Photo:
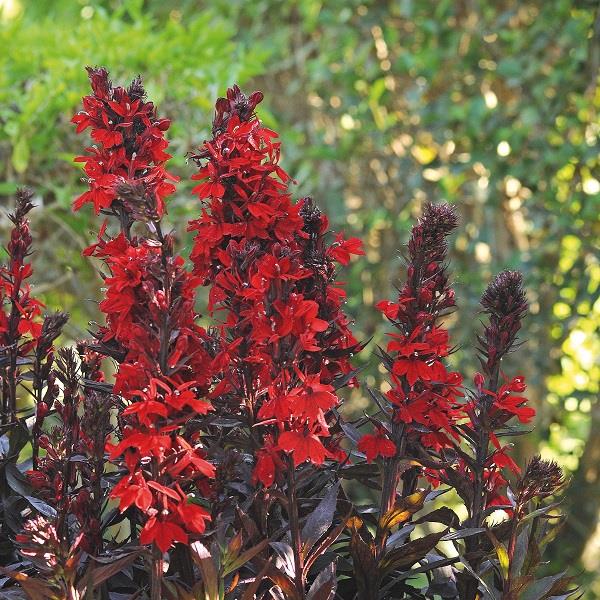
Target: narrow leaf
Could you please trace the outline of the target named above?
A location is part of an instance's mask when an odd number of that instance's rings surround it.
[[[319,573],[310,588],[307,596],[307,600],[333,600],[337,586],[335,563],[330,563],[328,567]]]
[[[339,487],[339,482],[328,488],[326,493],[313,512],[310,514],[303,527],[301,537],[303,541],[303,554],[306,555],[317,541],[328,531],[332,524],[335,512]]]

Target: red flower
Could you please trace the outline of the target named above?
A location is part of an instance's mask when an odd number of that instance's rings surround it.
[[[153,515],[145,524],[140,534],[140,544],[150,544],[154,543],[163,553],[173,546],[176,541],[184,544],[188,544],[188,537],[184,530],[181,526],[166,520],[162,520]]]
[[[119,218],[121,233],[112,239],[106,235],[106,225],[102,226],[97,242],[84,253],[101,259],[107,269],[105,298],[99,305],[107,318],[96,334],[98,349],[119,363],[113,392],[121,395],[120,428],[116,433],[116,440],[105,445],[110,459],[127,471],[111,492],[111,497],[118,499],[121,512],[136,507],[147,518],[140,535],[140,543],[155,543],[164,552],[176,541],[187,543],[189,533],[202,533],[210,516],[205,509],[189,502],[189,494],[207,486],[205,482],[215,477],[215,467],[207,461],[196,429],[191,434],[187,424],[213,410],[208,398],[213,382],[213,356],[216,368],[222,368],[223,359],[212,353],[211,341],[205,330],[197,325],[195,291],[201,280],[187,271],[183,258],[173,254],[173,238],[161,233],[160,220],[164,210],[163,198],[173,192],[173,177],[166,172],[164,164],[169,157],[164,132],[170,127],[167,120],[157,118],[153,104],[144,100],[145,94],[140,80],[135,80],[129,88],[113,87],[104,69],[89,69],[93,94],[84,98],[84,111],[74,117],[78,133],[91,126],[92,137],[99,145],[77,160],[84,162],[90,189],[75,202],[75,210],[86,202],[93,202],[97,212],[104,208]],[[149,237],[132,237],[131,228],[136,221],[146,224]]]
[[[336,460],[344,455],[335,448],[327,449],[322,440],[330,437],[329,428],[334,418],[332,410],[339,402],[334,384],[353,371],[348,358],[360,348],[349,329],[349,320],[342,310],[345,294],[335,282],[335,261],[347,264],[351,254],[363,254],[360,241],[354,238],[347,240],[339,233],[331,245],[325,242],[329,222],[308,198],[294,204],[287,190],[290,178],[279,166],[280,144],[275,133],[264,127],[253,111],[263,95],[256,93],[247,98],[236,86],[217,102],[212,137],[194,157],[200,168],[193,179],[200,183],[193,190],[203,202],[202,214],[188,228],[196,233],[192,255],[194,271],[210,288],[208,309],[219,311],[222,322],[222,339],[236,340],[222,349],[228,360],[218,388],[239,405],[236,415],[252,427],[256,456],[253,478],[267,487],[273,484],[282,465],[282,452],[291,452],[296,466],[306,460],[320,466],[326,458]]]
[[[395,444],[387,436],[382,430],[377,430],[376,434],[366,434],[361,437],[357,446],[359,451],[364,452],[368,463],[370,463],[379,456],[390,458],[396,455],[397,449]]]
[[[338,397],[333,393],[334,387],[329,384],[322,384],[320,381],[320,374],[301,377],[303,385],[291,389],[286,399],[291,405],[292,415],[306,417],[309,423],[324,422],[322,415],[331,409],[339,403]]]
[[[405,431],[411,439],[436,452],[451,445],[456,435],[454,424],[461,414],[458,408],[456,398],[461,395],[459,388],[461,380],[460,374],[447,371],[444,361],[450,351],[447,331],[437,324],[438,319],[454,305],[454,295],[449,285],[444,263],[447,251],[445,239],[456,226],[456,216],[450,207],[429,205],[417,225],[413,227],[408,247],[409,257],[406,281],[400,290],[397,302],[383,300],[376,305],[399,331],[391,334],[391,341],[387,344],[386,366],[390,372],[393,386],[386,395],[393,407],[394,419],[407,425]]]
[[[188,502],[186,503],[180,503],[177,509],[178,516],[188,529],[198,534],[204,533],[206,526],[206,521],[210,521],[210,513],[205,509],[197,504]]]
[[[151,212],[160,217],[164,211],[164,198],[174,192],[175,188],[170,182],[178,179],[164,170],[164,162],[171,157],[164,150],[169,146],[163,134],[170,126],[168,119],[157,119],[153,103],[142,101],[145,93],[139,79],[134,81],[128,89],[111,86],[106,69],[88,69],[93,93],[83,99],[84,110],[75,115],[71,121],[77,125],[76,132],[81,133],[88,127],[92,129],[91,137],[99,146],[86,149],[88,154],[75,158],[76,162],[83,162],[90,189],[77,198],[72,207],[78,211],[85,203],[93,203],[96,215],[102,210],[109,209],[116,203],[123,205],[129,200],[120,191],[121,184],[127,184],[129,188],[141,185]]]
[[[270,487],[274,482],[276,470],[275,464],[272,454],[261,449],[257,454],[256,464],[253,473],[254,482],[259,481],[266,487]]]
[[[303,462],[308,461],[316,465],[321,465],[329,454],[316,434],[312,433],[304,433],[297,431],[286,431],[279,436],[279,447],[284,451],[292,454],[294,465],[296,467]]]
[[[143,477],[138,473],[121,479],[113,489],[111,496],[119,499],[119,509],[123,512],[129,508],[133,503],[145,514],[152,504],[153,498],[152,493]]]
[[[357,238],[351,238],[345,241],[343,233],[340,233],[335,236],[335,240],[328,250],[328,255],[330,256],[342,265],[349,265],[351,255],[364,255],[365,253],[362,247],[362,241]]]
[[[534,408],[526,406],[527,398],[519,395],[513,395],[513,391],[519,393],[525,391],[526,387],[524,381],[524,377],[520,376],[514,378],[509,382],[501,386],[497,393],[487,392],[494,397],[490,415],[493,418],[505,420],[510,418],[514,415],[524,424],[528,423],[532,420],[536,413]]]

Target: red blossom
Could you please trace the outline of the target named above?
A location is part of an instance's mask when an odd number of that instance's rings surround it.
[[[396,329],[386,347],[386,363],[391,375],[392,387],[386,395],[394,410],[394,419],[406,424],[410,444],[418,443],[424,447],[436,451],[452,445],[452,438],[456,437],[454,425],[459,415],[457,397],[461,396],[461,374],[448,371],[444,361],[451,351],[447,332],[438,322],[439,318],[454,306],[454,294],[449,285],[444,263],[447,252],[446,238],[457,225],[456,215],[448,205],[429,205],[418,224],[413,227],[408,247],[407,279],[401,288],[396,302],[382,300],[376,307],[389,319]]]
[[[481,299],[481,304],[488,317],[478,338],[478,353],[483,372],[474,374],[473,380],[475,388],[462,410],[463,414],[459,430],[466,443],[457,466],[440,474],[442,479],[452,484],[459,482],[456,488],[465,501],[469,512],[468,527],[481,527],[485,520],[487,508],[494,506],[510,506],[506,491],[510,474],[520,474],[520,469],[510,455],[510,445],[501,445],[499,439],[510,434],[512,423],[515,417],[522,423],[529,423],[535,414],[534,408],[526,406],[527,400],[522,394],[526,388],[524,378],[520,376],[509,379],[501,372],[501,359],[514,348],[523,317],[527,310],[527,303],[520,273],[507,271],[496,276],[487,287]],[[467,541],[467,550],[475,556],[479,551],[480,541],[475,538]],[[503,508],[511,513],[512,509]]]
[[[158,118],[153,104],[145,101],[145,93],[140,80],[134,80],[129,88],[113,87],[104,69],[89,69],[93,94],[83,99],[84,109],[73,118],[79,132],[91,126],[92,137],[99,145],[78,159],[84,162],[91,189],[74,202],[75,210],[92,201],[97,213],[101,210],[118,217],[122,232],[110,238],[104,223],[96,242],[84,254],[101,259],[108,273],[105,277],[105,297],[99,306],[105,317],[105,323],[97,331],[95,349],[118,362],[113,391],[120,396],[119,430],[115,440],[106,444],[109,459],[120,465],[125,473],[111,492],[122,512],[134,506],[144,514],[140,543],[154,543],[164,552],[176,541],[187,543],[189,535],[202,533],[210,516],[203,508],[189,503],[190,495],[215,476],[215,467],[207,461],[199,434],[188,430],[189,421],[207,414],[213,407],[208,399],[213,381],[213,358],[218,369],[222,359],[212,353],[209,335],[197,323],[195,291],[201,279],[186,271],[183,258],[174,254],[172,235],[163,235],[160,221],[164,211],[164,197],[174,191],[173,178],[165,169],[168,120]],[[147,237],[134,237],[131,230],[136,223],[146,225]]]
[[[21,188],[17,193],[17,209],[8,217],[12,223],[10,239],[6,248],[8,255],[8,263],[0,265],[0,347],[9,350],[12,374],[9,376],[17,378],[17,363],[31,352],[42,331],[41,309],[45,306],[31,294],[31,289],[28,282],[33,272],[32,266],[28,260],[31,251],[32,237],[30,232],[28,214],[33,208],[32,200],[33,192]],[[15,407],[4,406],[5,418]]]
[[[184,544],[188,544],[188,536],[180,525],[173,523],[168,520],[162,520],[153,515],[145,524],[140,534],[140,543],[145,544],[150,544],[154,543],[163,553],[173,546],[176,541]]]
[[[359,240],[338,234],[332,244],[327,244],[328,221],[309,198],[293,203],[287,188],[290,178],[279,165],[280,145],[276,133],[264,127],[254,112],[263,95],[257,92],[248,98],[236,86],[217,102],[212,137],[193,158],[200,166],[193,179],[200,182],[194,189],[203,205],[200,217],[190,223],[190,230],[196,232],[192,254],[194,273],[210,286],[209,307],[221,320],[221,340],[231,340],[222,350],[228,359],[219,390],[239,402],[239,413],[252,429],[252,440],[262,439],[252,450],[258,454],[253,477],[267,487],[273,483],[282,464],[282,451],[291,453],[296,465],[308,460],[316,465],[343,456],[334,446],[326,448],[324,440],[330,437],[332,410],[339,403],[334,383],[352,373],[349,357],[360,348],[349,329],[349,320],[342,309],[346,294],[335,281],[335,263],[347,264],[351,255],[363,254]]]
[[[77,157],[75,161],[83,163],[90,189],[77,198],[72,207],[78,211],[85,203],[92,203],[97,215],[101,210],[114,209],[114,204],[122,201],[118,188],[123,183],[133,184],[142,183],[147,194],[152,197],[158,216],[164,213],[164,198],[173,193],[176,187],[171,183],[178,179],[164,170],[164,164],[171,156],[164,151],[168,145],[163,133],[171,126],[169,120],[157,118],[153,103],[144,101],[145,94],[139,79],[134,81],[129,88],[113,87],[106,70],[101,68],[88,68],[93,93],[83,98],[83,110],[75,115],[72,120],[78,134],[91,127],[91,137],[98,145],[87,149],[87,155]]]
[[[312,432],[286,431],[279,436],[279,447],[286,452],[291,453],[295,467],[306,461],[312,462],[314,464],[321,465],[329,454],[318,435]]]
[[[379,429],[373,434],[366,434],[362,436],[358,443],[358,450],[365,453],[368,464],[380,456],[386,458],[395,456],[397,449],[395,444],[389,439],[384,431]]]

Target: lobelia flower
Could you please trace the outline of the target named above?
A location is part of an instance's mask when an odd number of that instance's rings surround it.
[[[457,227],[457,215],[449,205],[429,205],[425,209],[422,217],[412,230],[408,248],[407,278],[400,290],[396,302],[385,300],[378,303],[377,307],[398,331],[389,334],[390,340],[382,356],[390,377],[391,388],[385,395],[390,404],[392,421],[396,424],[392,440],[399,449],[400,437],[404,438],[405,451],[416,452],[421,448],[437,452],[452,445],[452,441],[456,436],[454,425],[458,415],[457,398],[460,394],[461,377],[458,373],[447,371],[444,361],[451,351],[447,332],[438,321],[455,306],[454,293],[449,285],[445,264],[447,253],[446,237]]]
[[[33,488],[42,488],[52,507],[63,507],[67,501],[64,491],[64,450],[68,443],[63,438],[53,443],[52,435],[42,435],[42,427],[47,416],[53,410],[58,391],[55,381],[58,375],[54,367],[54,345],[68,319],[68,314],[59,312],[41,317],[42,303],[33,297],[27,280],[31,277],[33,270],[28,258],[31,253],[32,241],[29,225],[28,214],[33,208],[31,191],[22,189],[17,192],[16,211],[8,216],[13,225],[9,242],[7,246],[8,262],[0,267],[0,370],[3,423],[25,425],[24,419],[19,418],[17,408],[18,387],[26,380],[31,382],[31,388],[23,387],[33,396],[35,411],[32,427],[32,469],[28,474]],[[37,470],[40,446],[47,448],[45,461],[54,468]]]
[[[378,428],[375,434],[366,434],[361,437],[358,444],[358,450],[365,453],[368,464],[380,456],[386,458],[395,456],[397,449],[395,444],[388,437],[386,432],[382,428]]]
[[[526,405],[527,400],[522,394],[526,388],[523,376],[509,378],[501,372],[501,360],[515,348],[522,319],[528,308],[520,272],[504,271],[496,276],[487,287],[481,299],[481,304],[488,317],[482,332],[478,337],[478,354],[483,372],[474,375],[474,388],[463,408],[464,416],[458,429],[468,448],[460,450],[458,465],[443,472],[439,478],[454,486],[464,501],[469,514],[467,527],[481,527],[493,506],[499,506],[517,519],[515,512],[522,509],[510,500],[506,491],[510,472],[517,475],[521,472],[510,455],[511,444],[501,444],[500,438],[511,434],[512,421],[516,418],[522,423],[529,423],[536,411]],[[477,572],[481,559],[480,549],[482,541],[477,535],[465,540],[466,549],[471,557],[471,565]],[[463,575],[464,597],[473,598],[477,595],[478,582],[474,577]]]
[[[190,223],[189,230],[196,232],[191,258],[194,263],[194,273],[210,286],[209,305],[221,318],[221,336],[228,361],[218,392],[230,398],[225,411],[236,410],[243,414],[252,431],[257,459],[253,477],[267,487],[273,484],[282,465],[281,453],[291,454],[295,466],[307,461],[320,466],[325,460],[341,458],[337,438],[330,431],[331,410],[340,403],[335,393],[337,382],[352,371],[348,358],[360,348],[349,329],[349,321],[342,309],[346,293],[335,281],[335,263],[348,264],[350,254],[362,254],[360,240],[347,240],[339,233],[330,246],[324,241],[329,228],[327,219],[308,197],[294,204],[287,190],[290,177],[278,164],[280,148],[276,133],[264,127],[254,112],[263,95],[257,91],[248,98],[235,86],[217,101],[212,137],[193,158],[201,167],[193,179],[200,181],[193,191],[203,203],[201,216]]]
[[[93,93],[83,98],[83,109],[72,118],[78,134],[91,127],[91,137],[97,144],[87,149],[87,154],[76,158],[77,163],[82,161],[90,189],[76,199],[73,209],[77,210],[87,203],[93,204],[96,214],[105,211],[123,216],[122,205],[128,195],[122,191],[142,185],[144,194],[151,196],[156,206],[156,212],[159,217],[164,213],[164,199],[175,191],[173,183],[177,178],[167,172],[164,165],[171,156],[165,152],[168,143],[164,136],[170,125],[170,120],[156,117],[156,110],[152,102],[145,102],[146,94],[140,78],[135,79],[128,88],[113,87],[105,68],[87,68]]]
[[[0,265],[0,372],[2,376],[2,422],[6,424],[16,419],[17,388],[21,381],[21,365],[32,362],[35,348],[42,331],[41,311],[44,305],[32,295],[28,280],[34,272],[28,258],[31,253],[32,239],[30,231],[28,215],[33,208],[32,199],[34,193],[26,189],[21,189],[17,191],[16,210],[8,216],[12,224],[10,240],[6,248],[8,259],[7,263]],[[39,356],[41,361],[45,359],[45,353],[50,352],[51,342]]]
[[[529,423],[535,415],[535,410],[527,405],[527,398],[521,394],[526,390],[524,376],[506,377],[500,369],[501,359],[515,347],[522,319],[527,310],[527,303],[520,273],[512,271],[504,271],[496,276],[490,283],[481,298],[481,304],[489,320],[484,326],[483,333],[478,336],[478,351],[483,372],[474,375],[475,390],[463,409],[467,421],[462,426],[463,434],[474,448],[474,455],[480,454],[478,462],[484,470],[478,475],[476,465],[465,465],[470,481],[483,480],[487,482],[479,492],[483,495],[478,502],[484,507],[494,504],[510,505],[504,491],[507,483],[506,468],[518,475],[520,469],[509,456],[510,445],[501,445],[496,432],[503,430],[510,421],[516,418],[523,424]],[[493,449],[488,449],[490,442]],[[490,487],[490,480],[495,484]],[[480,510],[476,505],[475,512]]]
[[[194,419],[213,409],[207,397],[213,380],[211,342],[205,330],[196,323],[195,292],[200,280],[185,269],[184,260],[173,252],[173,236],[162,233],[160,220],[165,211],[164,198],[174,191],[173,178],[165,169],[167,141],[164,136],[170,121],[157,118],[153,103],[145,101],[145,92],[139,77],[127,88],[113,87],[105,69],[89,69],[93,94],[84,98],[84,111],[73,117],[79,132],[91,126],[92,136],[100,145],[78,159],[85,162],[90,190],[74,202],[75,211],[87,202],[93,203],[97,213],[101,210],[119,217],[121,233],[112,239],[108,234],[106,223],[101,227],[97,242],[84,252],[101,260],[109,272],[104,277],[106,292],[100,308],[105,315],[105,324],[99,327],[92,349],[116,360],[118,364],[113,390],[119,397],[119,429],[115,440],[107,442],[108,457],[122,468],[122,477],[111,492],[123,512],[133,505],[142,513],[141,544],[154,543],[163,553],[176,542],[187,543],[190,535],[202,534],[211,515],[196,503],[201,494],[210,492],[206,482],[214,476],[214,467],[206,459],[197,427],[189,427]],[[131,229],[137,223],[147,229],[148,236],[134,236]]]
[[[168,492],[180,481],[189,481],[186,487],[197,491],[198,479],[214,476],[214,467],[205,461],[198,435],[186,442],[186,426],[193,416],[206,414],[212,407],[205,397],[211,382],[210,358],[204,346],[205,331],[197,325],[194,307],[196,281],[184,268],[183,258],[166,255],[163,245],[158,245],[149,240],[128,240],[122,235],[106,243],[101,239],[93,254],[103,258],[112,275],[104,280],[107,286],[106,297],[99,307],[106,313],[106,324],[98,332],[98,349],[114,356],[117,348],[121,363],[115,378],[114,391],[122,396],[125,405],[120,413],[122,432],[120,442],[108,446],[110,460],[118,460],[121,456],[129,472],[112,491],[112,497],[119,498],[130,493],[140,475],[146,479],[156,514],[145,523],[140,540],[154,541],[164,552],[166,543],[187,540],[187,532],[202,534],[203,526],[182,520],[182,507],[187,504],[187,496],[181,492]],[[156,467],[150,470],[148,460],[152,460]]]

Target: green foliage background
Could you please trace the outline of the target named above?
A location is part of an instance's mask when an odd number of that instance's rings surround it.
[[[50,308],[61,307],[71,311],[70,338],[85,336],[88,321],[98,318],[95,302],[102,281],[80,254],[99,225],[87,210],[73,216],[69,203],[84,188],[72,156],[81,152],[84,139],[76,139],[69,121],[88,88],[84,65],[106,65],[117,82],[141,74],[161,113],[171,118],[172,169],[183,178],[168,215],[186,249],[185,221],[197,213],[198,203],[189,195],[191,169],[184,156],[207,136],[214,99],[234,82],[266,93],[260,116],[282,133],[284,166],[298,182],[296,196],[311,195],[327,210],[335,228],[344,228],[365,240],[367,255],[344,274],[350,289],[349,305],[361,338],[375,337],[362,357],[363,380],[370,385],[385,385],[371,352],[385,333],[373,303],[394,294],[394,284],[402,273],[401,247],[425,200],[455,202],[464,221],[453,247],[453,265],[460,311],[451,320],[452,331],[459,349],[452,359],[467,376],[476,369],[472,353],[479,295],[492,274],[505,267],[522,269],[529,288],[531,311],[523,336],[527,343],[505,369],[527,375],[531,400],[539,411],[534,433],[516,449],[521,459],[539,449],[546,457],[556,457],[573,475],[564,508],[569,517],[553,560],[558,566],[583,568],[590,598],[600,597],[600,581],[594,576],[600,567],[600,401],[599,199],[600,20],[597,2],[562,0],[303,0],[205,1],[109,0],[0,0],[0,204],[9,208],[16,185],[33,185],[40,206],[35,214],[37,290]],[[349,400],[353,411],[366,409],[367,398],[358,391]],[[3,210],[0,227],[8,225]]]

